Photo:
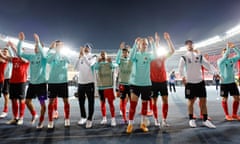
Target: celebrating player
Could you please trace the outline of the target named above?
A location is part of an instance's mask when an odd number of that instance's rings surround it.
[[[26,104],[28,108],[32,115],[31,125],[32,123],[33,125],[38,117],[37,113],[31,100],[37,97],[40,103],[41,107],[41,114],[39,122],[37,126],[39,129],[43,128],[43,122],[46,109],[45,101],[47,98],[47,93],[46,74],[46,68],[47,62],[46,55],[43,51],[43,46],[40,42],[39,36],[36,34],[34,34],[35,44],[36,42],[34,52],[35,53],[31,54],[23,53],[22,50],[21,46],[25,38],[24,34],[22,31],[19,35],[19,39],[20,39],[18,47],[18,55],[26,59],[30,62],[30,84],[29,82],[26,98]]]
[[[129,58],[129,48],[126,47],[124,42],[123,41],[120,45],[120,49],[118,51],[116,59],[116,62],[119,66],[119,76],[118,80],[119,84],[120,100],[120,109],[122,113],[123,121],[125,123],[127,123],[126,109],[126,105],[128,100],[129,97],[130,99],[130,90],[129,81],[132,68],[132,63]]]
[[[147,118],[148,104],[149,99],[150,101],[151,91],[150,66],[151,62],[154,58],[155,53],[156,54],[154,43],[154,39],[151,37],[149,37],[149,41],[147,38],[137,38],[130,54],[130,59],[133,63],[131,77],[130,75],[131,93],[130,111],[129,114],[129,124],[128,124],[126,132],[128,133],[132,133],[133,129],[133,122],[137,104],[138,102],[139,97],[141,96],[142,102],[142,108],[141,113],[142,115],[140,127],[141,128],[143,132],[148,132],[148,130],[147,126],[149,122]],[[147,48],[149,47],[149,44],[153,50],[153,53],[147,52]],[[139,49],[139,51],[136,50]]]
[[[240,58],[240,52],[238,48],[237,49],[233,43],[228,43],[226,48],[222,50],[222,58],[218,60],[218,66],[220,70],[221,82],[220,89],[220,94],[222,97],[222,107],[224,111],[226,120],[230,121],[234,119],[239,120],[240,120],[240,118],[237,113],[238,112],[239,104],[239,91],[237,86],[235,82],[235,76],[234,67],[236,63]],[[232,115],[229,115],[228,108],[228,102],[227,104],[229,94],[232,95],[234,100],[232,106]],[[233,50],[237,55],[233,57],[230,57],[230,49],[234,49]]]
[[[152,90],[153,94],[152,96],[153,106],[153,110],[155,121],[155,126],[160,126],[160,123],[158,119],[158,108],[157,103],[159,94],[161,95],[163,104],[162,105],[162,122],[163,126],[169,126],[169,125],[166,120],[168,112],[168,94],[167,81],[167,77],[165,67],[165,62],[167,58],[171,56],[174,52],[175,50],[169,34],[168,33],[164,33],[164,37],[168,44],[169,48],[169,52],[164,55],[160,54],[157,59],[151,62],[151,72]],[[155,33],[156,47],[156,49],[159,49],[159,51],[161,50],[160,45],[160,38],[158,34],[159,33]]]
[[[86,44],[85,46],[80,48],[80,53],[79,58],[76,63],[75,68],[78,72],[79,73],[78,84],[78,95],[79,105],[81,113],[81,118],[79,122],[77,123],[80,125],[82,125],[86,123],[86,128],[91,128],[92,126],[92,122],[94,110],[94,91],[95,93],[94,78],[93,74],[91,71],[91,67],[96,61],[96,59],[92,53],[91,55],[91,46],[90,44]],[[85,103],[85,99],[87,95],[88,101],[88,117],[86,116]]]
[[[111,115],[111,126],[116,126],[115,111],[114,103],[115,97],[113,87],[113,70],[115,69],[116,65],[114,65],[111,59],[107,57],[107,53],[104,51],[103,50],[100,54],[100,59],[99,57],[98,62],[93,65],[93,69],[95,70],[96,74],[97,86],[100,98],[101,104],[101,110],[103,118],[101,122],[101,124],[105,124],[107,123],[106,110],[106,104],[105,102],[107,98]]]
[[[214,67],[210,65],[208,61],[200,54],[195,51],[193,47],[193,43],[190,39],[185,42],[185,45],[187,49],[187,51],[185,55],[181,57],[179,65],[179,73],[182,78],[182,81],[185,86],[185,96],[187,100],[188,98],[188,105],[189,123],[190,127],[194,128],[197,127],[195,120],[193,117],[193,108],[196,98],[199,98],[200,102],[200,110],[203,115],[203,125],[209,128],[216,128],[216,126],[211,123],[208,119],[207,105],[207,101],[206,97],[207,97],[205,85],[205,83],[202,77],[202,70],[201,66],[203,66],[207,69],[213,73],[217,73]],[[186,71],[186,76],[184,73],[184,67]]]
[[[54,105],[54,101],[56,97],[60,97],[63,99],[64,105],[65,127],[69,127],[70,125],[70,107],[68,99],[68,81],[67,70],[69,61],[67,57],[68,56],[63,55],[61,52],[64,47],[64,43],[61,41],[57,40],[52,43],[48,52],[47,60],[50,65],[50,71],[48,83],[49,100],[48,111],[48,117],[49,119],[48,128],[51,129],[54,127],[53,115]]]
[[[29,63],[26,59],[16,56],[13,57],[10,57],[9,59],[12,63],[13,67],[12,70],[12,74],[10,80],[10,90],[9,88],[10,94],[10,98],[12,102],[12,108],[13,116],[12,120],[8,121],[7,124],[13,124],[22,125],[23,123],[24,114],[25,108],[25,92],[27,79],[27,75],[28,71]],[[9,50],[10,53],[12,53],[12,49],[16,52],[16,48],[11,42],[11,47]],[[20,40],[22,39],[23,41],[23,38],[19,36]],[[18,110],[20,111],[18,116]],[[13,54],[9,54],[11,55],[13,56]],[[20,47],[20,45],[17,46]]]

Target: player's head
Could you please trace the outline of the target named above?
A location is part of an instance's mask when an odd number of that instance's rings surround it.
[[[139,45],[139,49],[141,52],[145,52],[147,50],[148,46],[149,43],[147,38],[143,38],[139,40],[138,45]]]
[[[62,41],[58,40],[55,41],[56,45],[56,51],[59,51],[63,48],[64,44]]]
[[[107,59],[107,55],[106,51],[101,51],[100,53],[100,57],[102,60],[106,60]]]
[[[37,53],[39,52],[39,48],[37,42],[35,45],[34,52]],[[44,46],[42,42],[40,42],[40,44],[42,47],[43,49]]]
[[[86,53],[90,53],[92,49],[92,45],[88,43],[84,45],[84,52]]]
[[[193,49],[193,41],[191,40],[186,40],[185,43],[185,47],[186,47],[188,51],[192,51]]]
[[[127,58],[129,54],[129,49],[127,48],[123,48],[122,51],[122,56],[125,58]]]

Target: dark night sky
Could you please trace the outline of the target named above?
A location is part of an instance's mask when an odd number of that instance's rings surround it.
[[[192,39],[197,41],[223,33],[228,29],[236,25],[240,22],[240,0],[85,0],[22,0],[1,0],[0,9],[0,32],[7,35],[16,36],[18,32],[23,31],[25,32],[28,40],[32,40],[32,33],[37,32],[45,43],[49,43],[53,40],[60,39],[69,45],[77,48],[81,45],[87,42],[91,42],[97,49],[117,49],[121,40],[132,44],[135,37],[153,35],[155,31],[162,33],[166,31],[170,33],[175,44],[180,45],[187,39]]]

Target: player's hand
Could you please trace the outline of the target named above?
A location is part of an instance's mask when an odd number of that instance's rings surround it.
[[[40,38],[39,38],[38,34],[34,33],[33,36],[35,40],[35,42],[40,42]]]
[[[18,36],[20,38],[18,39],[22,41],[25,40],[25,36],[23,32],[20,32]]]
[[[16,46],[10,41],[8,41],[7,46],[7,47],[11,47],[12,48]]]
[[[124,49],[125,47],[125,42],[121,42],[120,45],[120,49]]]
[[[155,39],[156,41],[160,41],[160,37],[158,33],[156,31],[155,34]]]
[[[230,48],[234,48],[235,46],[235,44],[231,42],[228,42],[227,47]]]
[[[135,39],[135,43],[138,44],[138,43],[141,39],[142,38],[138,37]]]
[[[165,32],[164,35],[164,39],[166,40],[170,40],[171,38],[169,34],[170,33]]]
[[[149,36],[148,39],[150,44],[153,44],[154,42],[154,40],[152,36]]]

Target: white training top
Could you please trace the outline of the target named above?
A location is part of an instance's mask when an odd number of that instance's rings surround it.
[[[94,81],[94,76],[91,70],[91,66],[96,62],[96,58],[91,54],[90,53],[86,55],[85,55],[77,60],[76,64],[75,65],[75,70],[78,71],[79,75],[78,82],[80,84],[86,84],[93,83]]]
[[[202,66],[210,72],[214,74],[215,72],[216,74],[216,70],[202,55],[192,51],[186,51],[188,52],[182,57],[180,58],[179,69],[179,73],[181,78],[185,76],[186,78],[187,83],[198,83],[202,81],[203,80],[202,75]],[[184,75],[184,67],[185,69],[186,75]],[[183,57],[184,57],[186,58],[184,59]]]

